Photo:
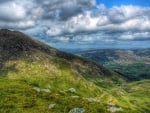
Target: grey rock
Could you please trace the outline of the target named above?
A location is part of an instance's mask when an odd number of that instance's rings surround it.
[[[87,100],[89,102],[100,102],[98,99],[94,98],[85,98],[85,100]]]
[[[67,90],[70,92],[73,93],[77,92],[76,91],[76,89],[75,88],[71,88]]]
[[[50,104],[48,108],[51,109],[55,108],[56,104]]]
[[[70,110],[69,113],[84,113],[85,111],[85,109],[83,108],[74,108]]]
[[[51,93],[52,92],[48,89],[42,89],[40,90],[47,93]]]
[[[34,87],[33,89],[38,92],[44,92],[49,93],[52,92],[48,89],[42,89],[38,87]]]
[[[34,87],[33,89],[38,92],[40,92],[42,90],[38,87]]]
[[[124,110],[120,107],[111,106],[111,108],[110,106],[107,110],[111,112],[112,113],[118,112]]]

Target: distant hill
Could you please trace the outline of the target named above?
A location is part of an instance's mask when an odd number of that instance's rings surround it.
[[[92,60],[100,64],[101,64],[106,67],[118,72],[123,75],[129,78],[130,79],[134,80],[149,79],[150,77],[150,49],[137,49],[133,50],[115,49],[103,49],[101,50],[95,50],[83,51],[79,53],[78,54],[84,57]]]
[[[76,113],[76,111],[83,113],[109,113],[114,112],[129,113],[133,113],[150,112],[148,99],[150,94],[149,87],[149,81],[143,81],[131,83],[128,83],[126,78],[121,75],[103,67],[103,66],[83,58],[68,53],[62,52],[58,50],[36,40],[20,32],[16,31],[11,31],[3,28],[0,32],[0,98],[0,113]]]

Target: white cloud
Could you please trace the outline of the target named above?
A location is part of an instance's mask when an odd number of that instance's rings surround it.
[[[122,34],[121,35],[119,38],[119,39],[128,40],[139,39],[137,40],[142,39],[146,39],[150,38],[150,32],[141,32],[135,33],[137,32],[133,33],[131,32],[127,32]]]
[[[7,21],[18,21],[24,19],[26,15],[26,11],[23,6],[21,6],[18,4],[14,2],[10,2],[6,3],[0,4],[0,20]]]
[[[63,31],[59,28],[55,27],[53,28],[48,29],[46,33],[48,34],[46,35],[55,36],[60,35]]]
[[[91,33],[99,32],[104,34],[105,36],[101,36],[106,38],[106,34],[109,38],[123,39],[125,39],[121,37],[126,37],[126,39],[134,39],[139,38],[144,36],[142,35],[140,35],[141,32],[150,32],[150,15],[149,15],[146,13],[150,11],[150,8],[149,8],[134,6],[129,5],[129,6],[114,7],[110,9],[106,9],[105,7],[101,8],[102,6],[96,10],[99,10],[95,16],[93,16],[93,10],[87,11],[86,11],[83,13],[77,15],[62,23],[58,24],[53,23],[56,26],[57,30],[52,31],[54,32],[49,32],[48,36],[53,36],[53,34],[57,35],[61,35],[70,34],[80,35],[81,32],[84,32],[86,34],[90,32]],[[136,35],[131,37],[131,34],[132,36],[135,31],[138,34]],[[92,39],[90,37],[86,37],[88,41],[90,39]],[[127,34],[127,32],[132,32],[129,34]],[[123,35],[123,36],[121,35],[122,33]],[[95,39],[93,38],[92,38],[93,40]],[[63,24],[63,28],[62,26]]]
[[[28,33],[33,35],[42,34],[43,37],[47,37],[52,38],[52,40],[56,39],[57,41],[68,42],[72,41],[79,42],[90,42],[103,41],[112,42],[115,40],[139,40],[146,39],[150,40],[150,16],[149,11],[150,13],[150,7],[142,7],[130,5],[113,7],[109,9],[102,4],[96,6],[95,0],[50,0],[9,0],[3,1],[0,5],[0,28],[9,28],[13,29],[22,30]]]
[[[17,26],[19,28],[23,28],[21,29],[25,28],[29,28],[35,26],[35,22],[31,20],[27,20],[29,21],[23,21],[19,22]]]

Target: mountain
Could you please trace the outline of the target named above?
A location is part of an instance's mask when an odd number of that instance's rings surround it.
[[[8,66],[6,67],[4,64],[10,61],[18,60],[20,59],[27,60],[31,61],[31,63],[35,61],[43,61],[43,62],[47,60],[48,61],[50,60],[49,64],[50,63],[57,65],[56,67],[63,68],[68,68],[68,67],[75,73],[86,79],[94,79],[101,78],[101,80],[104,80],[109,78],[112,83],[111,85],[121,82],[125,80],[125,78],[114,72],[105,68],[104,67],[93,62],[74,55],[68,53],[62,52],[58,50],[53,48],[27,36],[20,32],[14,31],[13,31],[5,30],[5,29],[0,31],[0,53],[2,53],[0,57],[0,62],[1,60],[0,66],[2,70],[7,70]],[[122,79],[117,79],[120,78]]]
[[[100,50],[92,50],[79,52],[78,54],[84,57],[92,60],[98,63],[103,65],[103,66],[111,69],[125,76],[131,80],[137,80],[146,79],[150,79],[150,49],[136,49],[132,50],[118,49],[102,49]]]
[[[118,112],[127,113],[131,112],[133,113],[150,112],[149,106],[150,104],[148,100],[150,95],[149,86],[150,81],[143,81],[131,83],[128,83],[126,78],[119,74],[107,69],[100,65],[86,59],[68,53],[62,52],[58,50],[36,40],[20,32],[16,31],[11,31],[3,28],[0,32],[0,98],[0,112],[3,113],[101,113],[105,113]]]

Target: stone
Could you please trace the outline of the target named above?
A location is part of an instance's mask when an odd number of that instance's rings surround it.
[[[85,100],[87,100],[89,102],[100,102],[98,99],[94,98],[85,98]]]
[[[50,104],[48,108],[51,109],[55,108],[56,104]]]
[[[118,112],[124,110],[120,107],[111,106],[111,108],[110,106],[107,110],[111,112],[112,113]]]
[[[67,90],[70,92],[73,93],[77,92],[76,91],[76,89],[75,88],[71,88]]]
[[[71,96],[71,98],[75,98],[73,99],[79,98],[79,96]]]
[[[40,90],[47,93],[51,93],[52,92],[48,89],[42,89]]]
[[[83,108],[74,108],[70,110],[69,113],[84,113],[85,111],[85,109]]]
[[[34,87],[33,89],[38,92],[40,92],[42,90],[38,87]]]
[[[42,89],[38,87],[34,87],[33,89],[38,92],[43,92],[50,93],[52,92],[48,89]]]

